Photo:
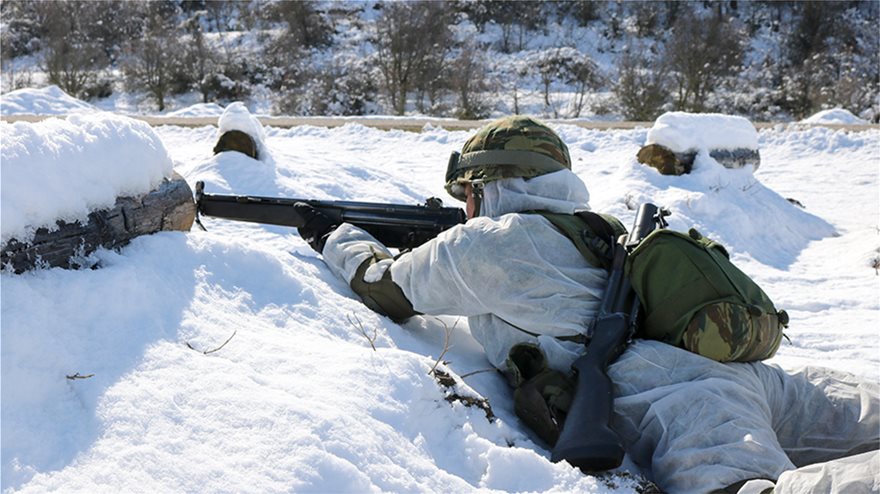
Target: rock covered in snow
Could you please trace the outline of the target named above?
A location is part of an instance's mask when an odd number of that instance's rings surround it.
[[[53,118],[35,123],[1,124],[4,141],[2,148],[2,234],[0,238],[0,264],[19,273],[37,266],[78,267],[91,265],[85,258],[99,247],[115,248],[126,244],[135,237],[163,230],[189,230],[195,214],[192,193],[184,178],[173,174],[171,159],[160,139],[146,123],[125,117],[99,112],[72,116],[64,120]]]

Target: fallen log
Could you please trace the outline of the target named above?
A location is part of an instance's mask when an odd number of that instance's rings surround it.
[[[660,116],[649,131],[644,145],[637,154],[638,162],[657,168],[664,175],[681,175],[691,172],[697,154],[701,151],[707,152],[709,156],[724,167],[734,169],[751,165],[754,172],[760,165],[760,154],[758,150],[758,134],[754,125],[748,120],[742,117],[719,114],[698,114],[682,112],[667,112]]]
[[[646,145],[639,150],[637,157],[639,162],[653,167],[659,170],[661,174],[670,175],[680,175],[690,173],[697,153],[696,150],[685,152],[675,152],[664,146],[656,143]],[[730,169],[741,168],[747,165],[751,164],[756,171],[760,164],[760,155],[758,150],[754,149],[738,148],[740,149],[711,149],[708,154],[720,164]]]
[[[12,238],[0,249],[0,265],[17,273],[38,267],[82,268],[91,266],[87,257],[100,247],[111,249],[120,248],[137,236],[168,230],[189,231],[196,215],[192,191],[184,179],[175,173],[170,179],[166,178],[158,187],[147,193],[136,197],[118,197],[113,208],[94,211],[88,215],[88,221],[70,223],[58,220],[54,229],[42,228],[37,229],[32,239],[26,243]]]
[[[227,151],[238,151],[254,159],[259,159],[256,142],[251,135],[239,130],[230,130],[221,135],[212,151],[216,154]]]

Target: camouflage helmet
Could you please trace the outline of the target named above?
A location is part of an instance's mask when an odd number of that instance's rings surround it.
[[[556,133],[544,124],[534,119],[524,116],[510,116],[495,121],[482,128],[464,144],[461,153],[454,152],[450,158],[446,175],[446,190],[455,198],[464,201],[465,197],[462,185],[474,181],[488,182],[504,178],[518,177],[530,178],[565,169],[571,169],[571,161],[568,149]]]

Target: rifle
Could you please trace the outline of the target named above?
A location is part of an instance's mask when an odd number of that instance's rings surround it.
[[[586,472],[614,469],[621,464],[625,451],[618,436],[610,427],[613,414],[613,401],[612,384],[607,374],[607,367],[619,357],[635,333],[640,304],[628,278],[623,274],[627,255],[655,229],[667,227],[664,217],[670,215],[669,211],[645,202],[640,207],[631,232],[613,243],[612,251],[613,259],[608,283],[598,314],[590,324],[586,352],[571,365],[577,376],[577,384],[571,405],[550,459],[555,463],[564,460]]]
[[[306,203],[328,216],[335,224],[350,223],[366,231],[387,247],[399,249],[412,249],[435,237],[443,231],[466,221],[466,215],[461,208],[442,207],[442,201],[437,198],[429,198],[424,205],[403,205],[345,201],[326,201],[284,198],[208,194],[204,193],[204,181],[197,181],[195,189],[197,214],[240,221],[295,227],[303,226],[304,221],[292,207],[298,202]]]

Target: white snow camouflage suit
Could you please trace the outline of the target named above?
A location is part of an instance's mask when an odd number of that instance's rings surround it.
[[[628,453],[664,491],[672,493],[701,493],[721,489],[749,479],[769,479],[776,482],[776,492],[878,492],[880,488],[880,408],[877,382],[864,382],[853,376],[824,369],[806,369],[792,375],[777,367],[759,363],[722,364],[657,341],[638,340],[608,369],[615,389],[615,428],[623,440]],[[394,282],[417,313],[467,316],[472,335],[482,344],[492,365],[503,369],[510,348],[523,341],[538,345],[547,356],[550,367],[567,372],[583,345],[556,338],[582,334],[597,310],[607,281],[607,272],[589,265],[569,240],[540,215],[515,213],[534,210],[568,213],[587,208],[589,195],[583,182],[568,169],[529,179],[508,178],[486,183],[480,216],[444,232],[433,240],[392,261],[390,252],[364,231],[345,223],[328,237],[323,253],[327,265],[346,282]],[[362,264],[373,259],[373,264],[365,272]],[[832,461],[800,469],[804,465]]]

